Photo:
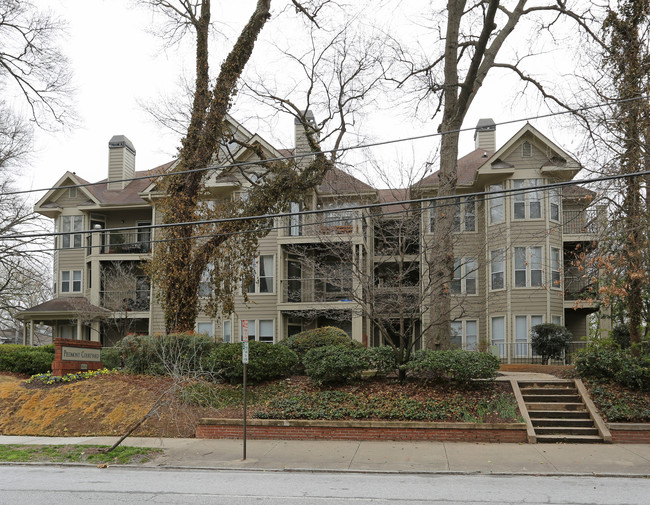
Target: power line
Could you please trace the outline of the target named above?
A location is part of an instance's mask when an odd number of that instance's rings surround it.
[[[254,165],[262,163],[294,160],[321,155],[339,153],[360,149],[376,147],[398,143],[426,139],[451,134],[456,134],[475,130],[477,127],[468,127],[448,131],[425,134],[402,138],[392,139],[359,145],[286,156],[270,158],[264,160],[240,162],[183,171],[169,172],[112,180],[111,183],[129,182],[143,180],[154,180],[158,178],[178,175],[182,175]],[[643,95],[638,97],[608,101],[593,105],[521,118],[495,123],[495,127],[524,122],[567,114],[586,111],[605,106],[633,101],[648,99],[650,95]],[[88,187],[107,184],[107,180],[97,182],[77,184],[7,192],[0,196],[8,196],[65,189]]]
[[[542,190],[554,189],[582,184],[587,184],[650,175],[650,171],[642,171],[629,174],[619,174],[588,179],[584,179],[544,184],[536,186],[523,188],[504,188],[497,190],[468,193],[386,202],[380,202],[364,204],[357,204],[345,207],[306,210],[297,212],[288,212],[249,216],[243,216],[215,219],[208,219],[177,223],[169,223],[110,228],[112,232],[147,230],[178,227],[217,224],[223,224],[244,221],[264,220],[297,216],[368,209],[374,209],[396,205],[408,205],[431,202],[441,202],[452,200],[447,206],[457,205],[453,200],[469,197],[485,197],[484,200],[488,200],[501,197],[509,194],[534,192]],[[66,236],[83,234],[106,233],[107,229],[100,228],[92,230],[84,230],[64,232],[53,232],[30,234],[16,234],[3,236],[3,240]],[[406,208],[403,212],[409,212]]]

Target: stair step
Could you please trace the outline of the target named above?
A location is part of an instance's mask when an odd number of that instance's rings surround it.
[[[536,435],[559,435],[566,436],[564,435],[594,436],[598,436],[598,429],[592,426],[593,427],[536,427],[534,428]]]
[[[549,388],[532,388],[520,388],[522,395],[536,395],[540,394],[544,395],[557,394],[571,394],[576,395],[579,393],[575,387]]]
[[[534,395],[522,394],[525,403],[557,402],[568,403],[578,403],[581,401],[581,397],[579,395],[565,394],[536,394]]]
[[[602,443],[603,441],[600,436],[586,435],[557,435],[553,434],[551,435],[537,435],[536,439],[538,443]]]
[[[590,419],[589,411],[585,410],[534,410],[534,418],[557,419]]]
[[[542,418],[536,417],[530,419],[535,428],[540,427],[558,427],[562,428],[567,427],[594,427],[593,421],[590,418],[582,419]]]
[[[558,380],[556,381],[518,381],[519,389],[530,388],[554,388],[559,389],[568,387],[575,388],[575,384],[574,381],[568,380]]]
[[[530,403],[526,402],[526,407],[528,411],[584,411],[585,407],[583,403],[569,403],[547,402],[536,402]]]

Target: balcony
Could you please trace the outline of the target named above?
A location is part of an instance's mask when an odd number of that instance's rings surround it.
[[[112,231],[108,230],[98,234],[93,234],[89,237],[88,242],[89,250],[88,254],[98,253],[103,254],[147,254],[151,253],[151,235],[149,231]],[[99,237],[99,244],[93,244],[96,249],[90,247],[91,241],[93,236]]]
[[[327,278],[307,278],[285,279],[281,280],[282,303],[310,303],[333,302],[350,302],[353,291],[352,286],[352,279],[348,277],[344,278],[329,277]]]
[[[566,241],[567,235],[582,236],[590,236],[593,240],[601,229],[598,209],[587,209],[585,210],[563,210],[563,222],[562,229]]]
[[[564,277],[564,299],[573,301],[593,299],[596,295],[596,284],[592,282],[588,276],[567,276]]]
[[[150,290],[147,286],[147,289],[111,291],[100,291],[101,306],[114,312],[150,311]]]
[[[325,237],[348,236],[362,233],[362,220],[360,211],[351,210],[349,211],[332,211],[321,214],[303,214],[286,217],[281,220],[279,232],[279,237]]]

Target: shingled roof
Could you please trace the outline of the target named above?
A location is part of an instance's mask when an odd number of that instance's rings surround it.
[[[494,153],[493,151],[488,151],[484,149],[476,149],[458,160],[458,174],[457,185],[472,185],[477,171]],[[437,186],[439,182],[439,171],[438,171],[426,177],[417,183],[418,187],[427,186]]]

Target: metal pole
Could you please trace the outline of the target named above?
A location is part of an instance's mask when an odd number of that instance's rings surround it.
[[[246,460],[246,450],[247,428],[247,391],[246,383],[247,379],[247,366],[245,362],[243,365],[243,456],[242,460]]]

